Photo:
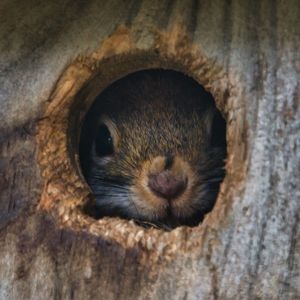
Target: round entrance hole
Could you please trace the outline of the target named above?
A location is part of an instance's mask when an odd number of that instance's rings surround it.
[[[227,155],[226,136],[226,123],[220,112],[216,107],[213,96],[202,87],[198,82],[178,71],[158,69],[146,69],[128,75],[114,82],[98,95],[84,119],[81,131],[79,155],[82,172],[96,200],[87,204],[85,211],[93,217],[116,216],[128,219],[133,219],[139,223],[168,229],[183,225],[196,226],[201,222],[205,214],[212,210],[218,194],[220,185],[225,175],[225,160]]]

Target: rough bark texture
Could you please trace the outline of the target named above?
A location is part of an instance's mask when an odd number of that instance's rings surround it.
[[[300,1],[145,1],[26,1],[2,0],[0,6],[1,149],[0,248],[0,299],[239,299],[300,299],[300,108],[300,23]],[[188,72],[212,92],[227,121],[228,156],[227,173],[215,208],[197,228],[179,228],[170,232],[140,228],[132,222],[107,218],[96,222],[80,210],[89,192],[68,155],[66,138],[69,132],[68,118],[71,108],[77,110],[87,90],[93,95],[93,88],[83,86],[87,82],[104,84],[123,72],[153,66],[170,67]],[[105,62],[112,57],[114,65],[132,59],[125,67],[114,68]],[[106,71],[111,75],[104,77]]]

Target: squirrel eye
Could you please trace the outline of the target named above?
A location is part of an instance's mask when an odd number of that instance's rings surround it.
[[[96,134],[95,148],[97,155],[102,157],[103,156],[107,156],[113,154],[114,150],[113,140],[109,130],[105,124],[101,124],[98,128],[97,135]]]

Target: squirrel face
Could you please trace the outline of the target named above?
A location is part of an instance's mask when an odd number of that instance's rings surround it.
[[[226,156],[225,127],[217,130],[224,130],[224,135],[217,140],[213,132],[215,122],[224,120],[216,109],[211,95],[192,79],[178,72],[162,70],[148,70],[137,72],[115,82],[98,97],[87,115],[81,134],[80,149],[80,156],[83,173],[95,197],[98,215],[105,216],[119,216],[152,223],[159,226],[174,227],[181,225],[196,225],[213,206],[218,192],[220,183],[224,177],[224,160]]]

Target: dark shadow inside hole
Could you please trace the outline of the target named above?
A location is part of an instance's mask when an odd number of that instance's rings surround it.
[[[226,123],[220,112],[216,107],[213,97],[196,81],[180,72],[171,70],[151,69],[133,73],[112,83],[96,99],[86,115],[81,130],[79,154],[82,172],[95,197],[95,204],[90,203],[85,209],[86,213],[96,218],[107,216],[116,216],[128,219],[133,219],[139,224],[167,229],[183,225],[196,226],[203,220],[204,215],[213,209],[220,185],[225,176],[226,140]]]

